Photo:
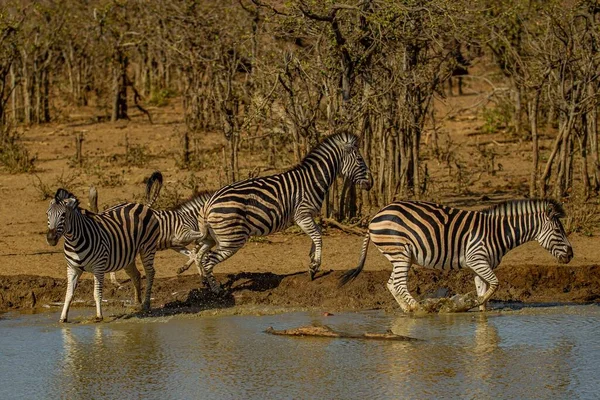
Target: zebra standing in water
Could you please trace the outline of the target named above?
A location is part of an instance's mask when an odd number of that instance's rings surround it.
[[[320,229],[313,218],[319,214],[325,197],[330,187],[339,173],[365,190],[369,190],[373,183],[370,172],[359,151],[357,136],[347,133],[339,133],[327,137],[317,146],[297,165],[286,172],[270,176],[248,179],[231,184],[218,190],[206,204],[199,218],[200,231],[181,238],[184,243],[196,240],[202,242],[196,260],[201,263],[206,277],[213,292],[220,292],[220,287],[212,274],[214,266],[236,253],[246,242],[250,236],[264,236],[284,229],[295,222],[312,240],[309,273],[312,281],[320,266],[322,241]]]
[[[71,301],[80,276],[85,271],[94,273],[94,296],[96,304],[96,320],[102,320],[101,302],[104,274],[124,268],[134,284],[136,302],[141,303],[140,274],[135,265],[135,256],[140,253],[147,280],[143,310],[150,309],[151,291],[155,272],[153,266],[159,229],[159,225],[151,209],[141,204],[125,203],[117,205],[99,214],[84,212],[79,208],[79,201],[75,196],[64,189],[58,189],[47,211],[48,222],[47,243],[54,247],[64,235],[64,251],[67,262],[68,282],[65,302],[60,319],[61,322],[66,322]]]
[[[408,291],[407,283],[408,272],[412,263],[431,268],[448,269],[470,268],[476,273],[475,282],[480,310],[485,311],[486,303],[498,287],[498,280],[493,271],[508,251],[528,241],[535,240],[562,263],[569,263],[573,256],[573,250],[559,219],[565,215],[561,205],[552,200],[516,200],[504,202],[481,211],[466,211],[426,202],[402,201],[392,203],[378,212],[371,221],[363,245],[358,268],[347,271],[341,278],[341,286],[357,277],[364,265],[370,239],[393,265],[393,271],[387,285],[396,300],[405,312],[413,311],[419,305]]]

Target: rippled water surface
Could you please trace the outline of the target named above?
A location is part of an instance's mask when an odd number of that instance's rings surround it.
[[[69,398],[158,398],[246,399],[289,398],[370,399],[375,398],[411,399],[440,398],[588,399],[600,397],[600,306],[562,306],[558,307],[540,307],[483,315],[476,313],[431,316],[418,318],[375,312],[337,314],[327,317],[308,312],[261,316],[185,316],[138,319],[97,324],[57,324],[58,314],[50,313],[31,315],[7,314],[0,321],[0,399]],[[417,342],[362,341],[353,339],[295,338],[268,335],[263,332],[267,327],[286,329],[321,322],[337,330],[356,333],[390,331],[424,340]]]

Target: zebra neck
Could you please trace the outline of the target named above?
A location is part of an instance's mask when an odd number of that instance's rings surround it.
[[[310,185],[309,189],[317,194],[322,200],[341,170],[342,160],[342,155],[334,151],[330,151],[326,153],[317,151],[308,155],[302,162],[297,170],[307,179],[301,179],[302,185]]]
[[[536,215],[516,215],[512,216],[502,216],[504,237],[503,238],[507,251],[517,247],[536,238],[539,232],[539,222]]]
[[[65,230],[63,234],[65,240],[65,244],[75,244],[80,242],[88,236],[83,233],[94,229],[96,223],[92,218],[84,215],[77,209],[69,212],[65,215],[66,220],[65,223]]]

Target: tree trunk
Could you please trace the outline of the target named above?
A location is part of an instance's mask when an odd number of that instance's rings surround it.
[[[538,128],[538,111],[540,91],[536,91],[533,99],[528,103],[530,124],[532,139],[532,167],[530,179],[530,188],[529,192],[531,198],[536,197],[537,193],[538,166],[539,162]]]

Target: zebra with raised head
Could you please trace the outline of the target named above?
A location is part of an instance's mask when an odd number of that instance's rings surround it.
[[[62,236],[64,239],[64,251],[67,262],[67,273],[68,277],[66,297],[60,320],[66,322],[74,292],[81,274],[85,271],[94,273],[94,297],[96,305],[96,320],[102,320],[101,303],[104,274],[125,268],[134,285],[136,302],[141,303],[140,274],[135,265],[135,256],[140,253],[147,280],[143,310],[150,309],[151,291],[155,272],[153,266],[159,230],[159,226],[152,210],[144,205],[132,203],[122,203],[97,214],[81,210],[78,199],[71,193],[61,188],[56,193],[47,210],[48,223],[47,242],[54,247]]]
[[[508,251],[528,241],[536,240],[562,263],[569,263],[573,256],[573,250],[559,218],[564,216],[563,206],[552,200],[516,200],[504,202],[481,211],[467,211],[427,202],[411,201],[393,202],[379,211],[370,222],[363,244],[359,265],[354,269],[348,271],[341,277],[340,285],[344,285],[358,276],[364,266],[369,243],[371,240],[393,265],[393,271],[386,285],[405,312],[416,310],[418,304],[408,291],[407,282],[408,272],[412,263],[427,267],[441,269],[471,268],[475,273],[475,282],[480,310],[485,311],[486,304],[498,287],[498,280],[493,270]]]
[[[269,176],[244,180],[226,186],[218,190],[205,205],[199,218],[200,231],[186,237],[181,237],[183,241],[197,240],[201,242],[197,257],[213,292],[221,290],[212,273],[214,266],[235,254],[247,241],[250,236],[263,236],[282,230],[295,223],[312,239],[309,273],[312,281],[320,266],[322,242],[321,231],[314,219],[320,212],[325,196],[339,173],[365,190],[369,190],[373,183],[371,174],[359,151],[357,136],[349,133],[339,133],[327,137],[318,145],[297,165],[285,172]]]

